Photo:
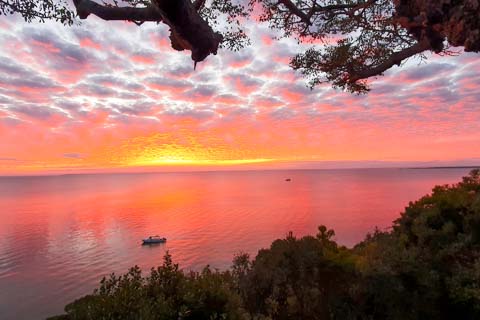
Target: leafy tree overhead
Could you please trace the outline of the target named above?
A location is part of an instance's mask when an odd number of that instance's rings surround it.
[[[278,30],[286,37],[293,37],[300,42],[325,41],[325,45],[312,47],[292,58],[290,64],[307,78],[311,87],[328,81],[335,87],[358,93],[366,93],[369,89],[366,79],[381,75],[387,70],[414,56],[425,57],[423,53],[430,52],[446,55],[451,54],[450,46],[461,47],[468,52],[478,52],[480,48],[480,3],[476,0],[247,0],[115,0],[100,3],[90,0],[73,0],[74,8],[69,8],[67,2],[51,0],[0,0],[0,14],[20,13],[26,21],[52,19],[71,24],[75,15],[73,9],[82,20],[93,14],[105,20],[126,20],[141,24],[145,22],[161,22],[169,25],[171,45],[176,50],[191,50],[194,63],[202,61],[210,54],[216,54],[219,46],[237,50],[248,44],[248,37],[242,27],[242,20],[254,16]]]
[[[64,1],[41,0],[37,1],[31,0],[27,1],[19,0],[0,0],[0,15],[5,15],[19,13],[28,23],[34,20],[38,20],[42,22],[49,19],[59,21],[65,24],[72,24],[75,14],[69,9],[68,4]]]

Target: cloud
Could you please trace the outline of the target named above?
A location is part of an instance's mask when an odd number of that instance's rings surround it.
[[[179,65],[169,66],[168,68],[167,75],[171,77],[175,77],[185,78],[192,75],[194,71],[193,67],[190,65],[184,64],[186,65]]]
[[[285,106],[281,107],[279,107],[273,110],[270,114],[273,118],[280,120],[285,119],[289,119],[295,116],[296,112],[293,110]]]
[[[227,54],[224,60],[223,58],[222,61],[224,68],[233,69],[242,69],[248,67],[255,59],[253,50],[251,48],[247,48],[240,52]]]
[[[125,77],[120,77],[115,75],[109,74],[95,74],[87,76],[87,82],[98,85],[109,86],[124,89],[124,90],[139,91],[145,89],[144,85],[133,79]]]
[[[82,159],[84,156],[82,154],[78,153],[64,153],[63,156],[64,158],[77,159]]]
[[[214,100],[216,104],[220,104],[233,105],[240,106],[244,103],[245,99],[241,97],[234,94],[228,93],[224,93],[226,94],[221,94],[214,97]]]
[[[41,120],[45,120],[54,116],[55,115],[64,115],[64,114],[57,110],[55,110],[46,106],[38,105],[32,105],[26,104],[22,105],[19,105],[8,109],[17,113],[23,114],[28,116],[34,118]]]
[[[212,118],[216,114],[214,110],[206,108],[194,108],[189,106],[181,105],[178,106],[172,106],[166,107],[164,111],[161,114],[163,115],[181,117],[188,117],[198,119]]]
[[[23,29],[23,40],[32,43],[32,49],[38,50],[44,54],[44,62],[48,63],[53,68],[59,70],[64,69],[68,70],[78,65],[87,63],[91,57],[86,50],[83,49],[80,45],[70,42],[64,41],[62,37],[47,29],[41,31],[37,28],[28,26]]]
[[[5,126],[11,126],[9,127],[15,126],[21,123],[22,121],[17,118],[11,117],[2,117],[4,118],[0,118],[0,124],[3,124]]]
[[[454,64],[433,62],[419,66],[410,70],[403,72],[402,75],[404,81],[418,81],[440,76],[446,72],[453,71],[457,68]]]
[[[155,76],[151,77],[147,77],[145,80],[148,86],[150,86],[152,89],[164,91],[171,91],[175,93],[182,92],[188,88],[192,88],[192,84],[186,81],[166,78]]]
[[[118,93],[117,92],[116,90],[109,87],[91,83],[82,83],[72,88],[79,94],[91,97],[107,97],[114,96]]]
[[[242,96],[247,96],[261,89],[261,88],[264,83],[263,81],[250,76],[246,74],[235,73],[237,74],[230,74],[225,77],[228,82],[229,82],[235,93]]]
[[[67,28],[57,23],[27,24],[15,19],[0,28],[0,150],[13,158],[48,163],[69,166],[74,158],[91,167],[125,165],[135,152],[159,149],[147,137],[161,135],[164,141],[180,141],[179,146],[188,145],[190,153],[175,149],[176,153],[222,154],[223,158],[239,157],[281,159],[296,155],[299,159],[346,160],[379,159],[427,160],[480,157],[479,148],[480,112],[478,108],[480,80],[480,62],[477,55],[469,54],[453,57],[435,58],[425,64],[413,60],[400,69],[396,67],[372,82],[372,92],[365,96],[357,96],[331,89],[327,83],[311,91],[300,76],[288,66],[291,56],[312,44],[299,47],[294,39],[271,40],[276,35],[263,24],[246,23],[252,37],[252,46],[240,52],[219,51],[218,55],[209,57],[194,70],[189,52],[177,52],[170,47],[167,27],[146,23],[140,27],[130,23],[102,21],[98,19],[88,19],[80,25]],[[140,142],[129,151],[122,148],[125,141]],[[196,141],[202,148],[196,148],[177,137]]]
[[[150,101],[138,101],[127,106],[123,104],[119,105],[114,105],[115,108],[120,112],[127,115],[146,115],[151,114],[155,106],[157,106],[154,102]]]

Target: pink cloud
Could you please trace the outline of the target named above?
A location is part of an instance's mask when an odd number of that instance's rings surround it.
[[[261,39],[263,44],[266,46],[270,46],[272,45],[274,40],[268,35],[262,35]]]
[[[132,57],[131,55],[131,60],[136,63],[147,64],[155,64],[156,62],[155,58],[150,56],[140,55],[133,55]]]
[[[263,83],[260,81],[254,78],[247,76],[242,75],[244,74],[240,74],[236,75],[231,75],[226,77],[227,81],[229,81],[233,87],[234,87],[237,94],[243,96],[247,96],[256,91],[259,90]]]
[[[2,29],[0,36],[2,42],[0,68],[0,145],[16,158],[29,159],[25,149],[35,153],[36,161],[52,162],[52,155],[76,154],[87,155],[83,161],[105,165],[116,165],[130,156],[122,147],[126,141],[137,141],[136,153],[156,146],[148,137],[162,136],[165,141],[175,141],[183,146],[194,140],[204,150],[217,154],[228,151],[233,156],[283,159],[294,155],[301,159],[357,160],[374,159],[443,159],[480,156],[475,145],[479,144],[480,113],[476,107],[480,98],[478,92],[480,67],[473,56],[434,59],[430,64],[418,66],[414,64],[387,72],[385,77],[372,81],[373,92],[364,97],[333,90],[326,84],[311,91],[305,85],[305,80],[287,66],[291,56],[300,50],[292,40],[271,40],[272,32],[250,24],[256,39],[255,45],[237,54],[221,50],[218,55],[210,57],[194,71],[188,52],[177,52],[171,49],[166,28],[149,25],[138,26],[122,23],[111,24],[97,19],[79,27],[59,28],[49,24],[20,26],[14,31]],[[95,30],[121,30],[121,32],[97,32],[93,39],[86,31],[89,27]],[[108,160],[121,153],[115,161]]]
[[[215,97],[214,102],[217,103],[229,105],[241,105],[244,101],[243,99],[237,96],[229,94],[224,94]]]
[[[97,50],[101,50],[102,48],[101,44],[93,41],[93,40],[87,37],[80,39],[79,44],[81,47],[86,48],[91,48]]]

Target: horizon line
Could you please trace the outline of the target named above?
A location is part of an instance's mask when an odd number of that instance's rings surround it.
[[[433,166],[396,166],[374,167],[350,167],[328,168],[256,168],[240,169],[236,168],[219,170],[212,169],[200,170],[196,169],[188,170],[161,171],[157,170],[145,171],[104,171],[96,170],[89,172],[66,172],[62,173],[54,172],[44,172],[21,174],[0,174],[0,178],[29,177],[50,177],[84,175],[111,175],[156,174],[168,174],[191,173],[233,172],[243,172],[266,171],[332,171],[355,170],[384,170],[388,169],[411,170],[426,169],[424,170],[447,169],[480,169],[480,164],[476,165],[455,165],[447,166],[449,165]]]

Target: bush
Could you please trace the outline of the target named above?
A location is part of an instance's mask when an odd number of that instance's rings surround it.
[[[384,232],[377,229],[352,249],[340,246],[333,240],[334,232],[321,225],[316,237],[308,236],[298,239],[291,234],[284,239],[274,241],[269,249],[262,249],[253,261],[246,253],[235,256],[232,269],[222,272],[207,267],[200,273],[182,273],[167,252],[163,265],[151,271],[149,276],[143,277],[138,267],[131,268],[127,274],[103,279],[93,294],[84,297],[66,306],[66,314],[51,318],[59,320],[88,319],[257,319],[281,320],[286,319],[324,320],[337,319],[353,320],[398,319],[480,319],[480,170],[475,170],[459,184],[434,187],[432,193],[409,205],[390,231]]]

